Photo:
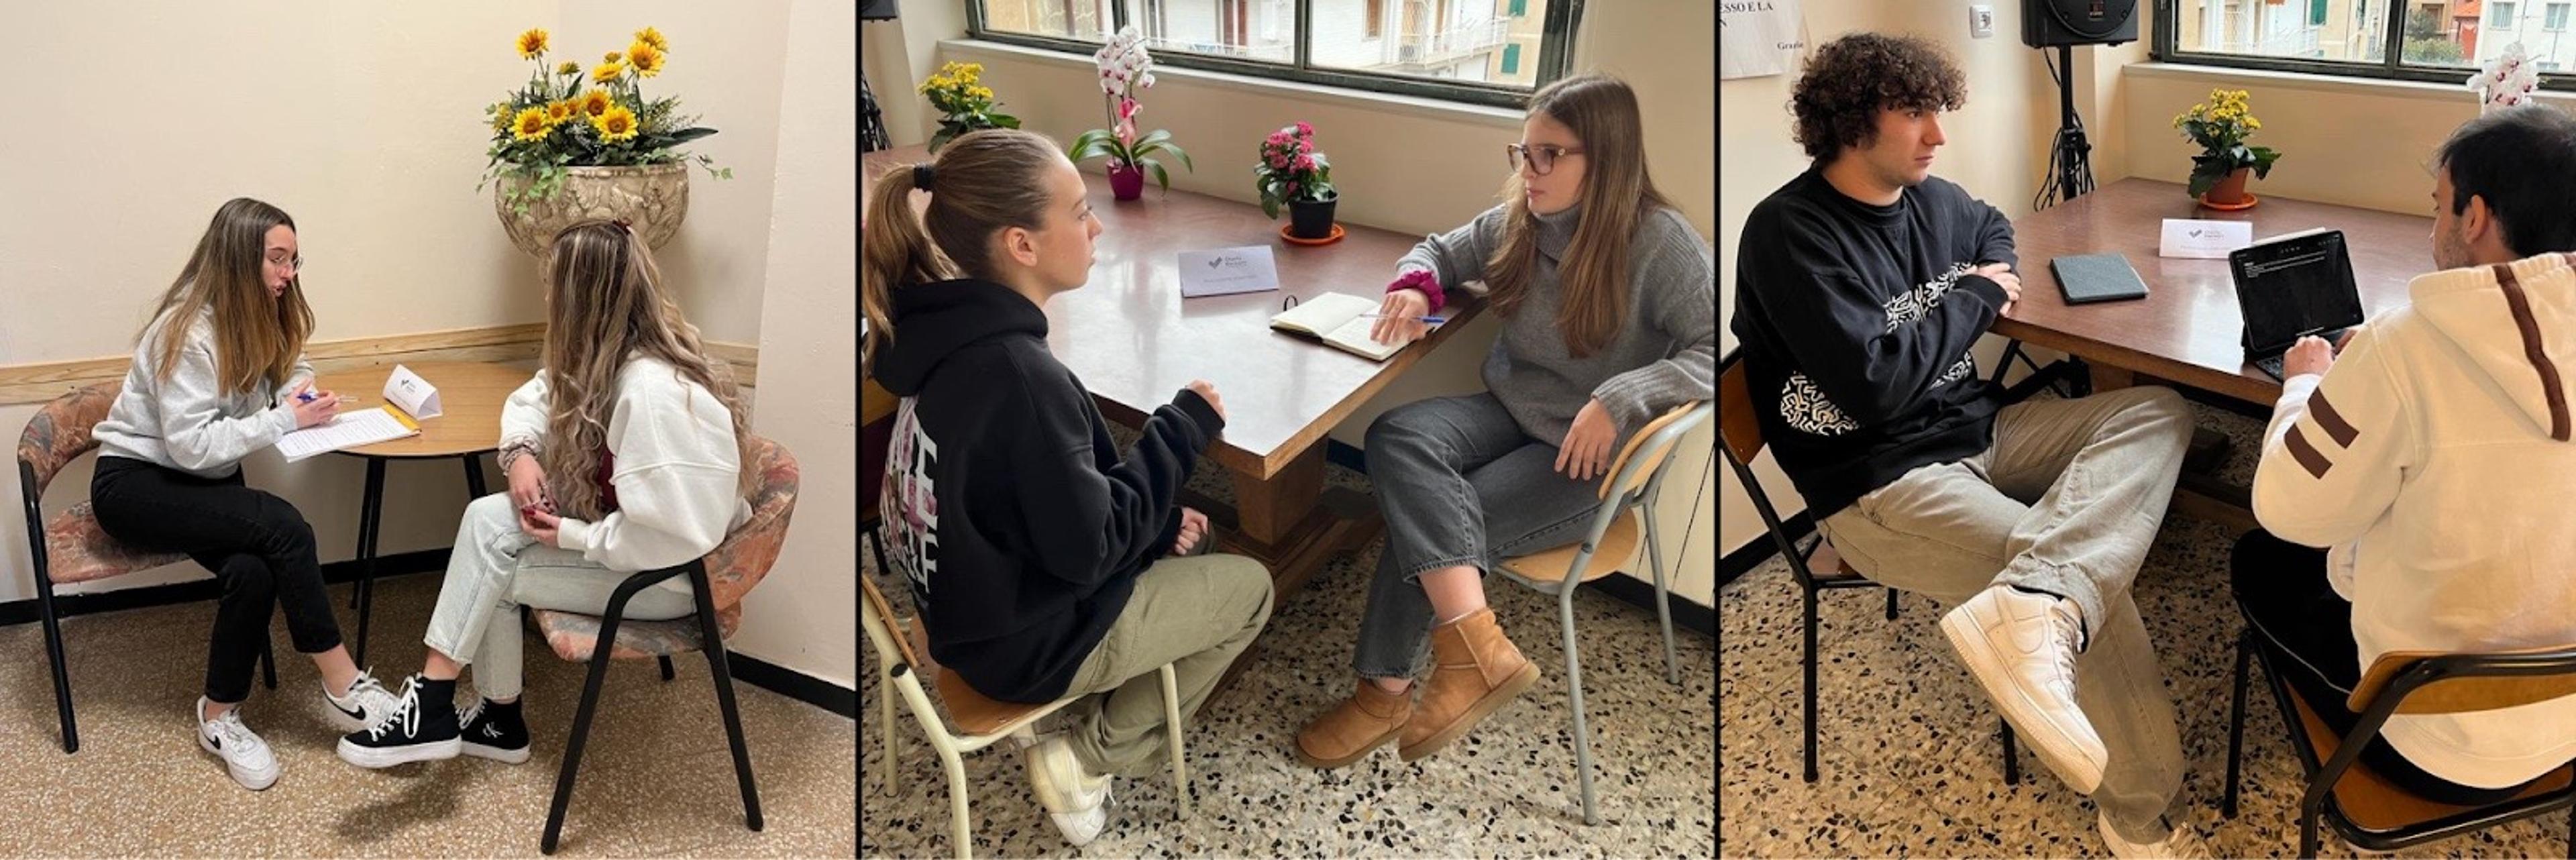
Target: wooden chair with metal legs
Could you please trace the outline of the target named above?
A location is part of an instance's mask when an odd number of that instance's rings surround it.
[[[1640,534],[1638,509],[1643,508],[1643,534],[1656,588],[1656,607],[1662,630],[1668,682],[1680,683],[1661,544],[1656,534],[1655,500],[1680,438],[1707,420],[1713,408],[1704,402],[1684,403],[1637,430],[1614,460],[1596,495],[1602,500],[1583,539],[1547,551],[1506,559],[1494,571],[1535,591],[1557,597],[1572,714],[1582,812],[1586,825],[1599,823],[1573,611],[1573,596],[1579,585],[1608,576],[1637,555]]]
[[[1034,740],[1033,724],[1083,697],[1074,696],[1036,705],[1001,702],[981,695],[957,676],[925,658],[927,634],[917,617],[899,618],[883,594],[868,577],[862,575],[862,627],[877,656],[883,680],[879,690],[883,777],[888,793],[896,791],[893,702],[899,694],[939,758],[946,776],[951,809],[951,847],[960,858],[972,858],[973,846],[963,754],[976,752],[1007,738]],[[1178,797],[1176,817],[1189,817],[1192,799],[1185,756],[1175,670],[1167,663],[1158,669],[1167,730],[1166,739]],[[940,704],[932,703],[922,676],[938,691]]]
[[[2300,801],[2301,857],[2315,857],[2320,849],[2320,819],[2357,847],[2374,851],[2395,851],[2570,807],[2569,827],[2576,828],[2576,765],[2561,766],[2511,798],[2487,806],[2465,807],[2434,802],[2405,790],[2359,761],[2360,752],[2377,738],[2392,715],[2459,713],[2513,707],[2576,694],[2576,645],[2491,653],[2390,652],[2373,661],[2346,702],[2338,703],[2361,715],[2352,732],[2337,738],[2310,702],[2282,679],[2268,652],[2256,645],[2257,630],[2249,624],[2239,638],[2231,703],[2227,781],[2221,812],[2230,819],[2236,815],[2249,660],[2259,658],[2306,778]],[[2576,857],[2576,831],[2570,831],[2569,856]]]
[[[1809,782],[1818,780],[1818,596],[1822,591],[1882,587],[1838,559],[1819,532],[1802,549],[1791,536],[1749,465],[1765,447],[1740,350],[1722,359],[1718,393],[1723,410],[1721,453],[1764,522],[1802,592],[1803,614],[1803,761],[1802,780]],[[2009,723],[1999,719],[2005,783],[2016,784],[2019,776],[2014,732]],[[1885,618],[1897,618],[1898,594],[1892,587],[1887,590]]]
[[[43,493],[65,466],[100,447],[91,431],[106,415],[121,392],[121,381],[84,386],[64,394],[40,408],[25,427],[16,450],[37,602],[58,712],[61,745],[67,754],[79,750],[78,732],[71,695],[56,586],[110,578],[189,560],[184,554],[143,552],[117,542],[103,531],[86,499],[48,520],[40,510]],[[277,687],[271,643],[263,636],[260,661],[267,688]]]

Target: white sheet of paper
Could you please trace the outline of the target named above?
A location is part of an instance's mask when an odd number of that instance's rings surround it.
[[[1272,250],[1269,246],[1246,246],[1197,251],[1184,251],[1177,254],[1182,294],[1185,298],[1278,290],[1279,286]]]
[[[2159,256],[2170,258],[2209,259],[2226,259],[2231,251],[2253,244],[2253,226],[2251,222],[2183,219],[2163,219]]]
[[[405,426],[383,407],[338,414],[330,422],[288,433],[275,445],[288,462],[295,462],[328,452],[406,437],[419,432]]]
[[[436,418],[443,414],[438,390],[416,374],[399,364],[390,375],[382,393],[386,400],[402,409],[416,419]]]

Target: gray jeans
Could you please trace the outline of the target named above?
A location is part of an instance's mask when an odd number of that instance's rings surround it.
[[[1427,668],[1434,609],[1418,580],[1422,572],[1466,564],[1485,572],[1504,559],[1580,540],[1602,501],[1597,496],[1599,481],[1579,481],[1553,471],[1558,445],[1529,438],[1493,394],[1426,399],[1389,410],[1373,422],[1366,434],[1367,469],[1385,519],[1386,535],[1355,650],[1354,669],[1367,678],[1411,678]]]
[[[1818,526],[1851,566],[1874,581],[1956,605],[1997,583],[2072,599],[2080,608],[2088,639],[2076,663],[2077,703],[2100,735],[2110,756],[2103,780],[2093,798],[2115,829],[2131,839],[2153,839],[2165,832],[2157,822],[2179,795],[2184,764],[2170,696],[2129,588],[2158,531],[2195,424],[2186,402],[2170,389],[2141,386],[2073,400],[2032,400],[2006,407],[1996,417],[1992,447],[1968,460],[1919,467],[1828,518]]]

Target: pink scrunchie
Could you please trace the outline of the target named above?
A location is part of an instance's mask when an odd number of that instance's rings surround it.
[[[1444,292],[1433,273],[1427,270],[1416,269],[1406,272],[1387,286],[1386,293],[1392,293],[1406,289],[1413,289],[1421,292],[1428,298],[1428,308],[1426,313],[1438,313],[1445,304]]]

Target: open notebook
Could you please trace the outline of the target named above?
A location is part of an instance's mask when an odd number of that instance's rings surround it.
[[[386,406],[342,413],[324,424],[291,432],[282,437],[276,446],[288,462],[295,462],[325,453],[418,435],[418,425],[411,419]]]
[[[1369,336],[1376,319],[1364,316],[1378,311],[1380,302],[1341,293],[1327,292],[1302,301],[1296,307],[1272,317],[1271,327],[1295,335],[1315,340],[1381,362],[1401,349],[1402,344],[1380,344]]]

